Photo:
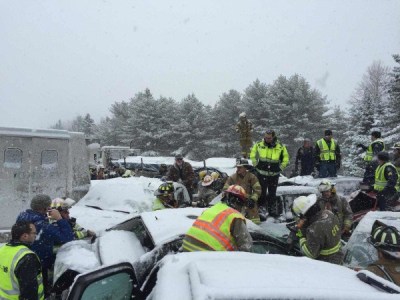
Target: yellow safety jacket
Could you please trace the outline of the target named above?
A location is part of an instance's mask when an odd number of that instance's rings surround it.
[[[231,233],[231,228],[232,222],[236,219],[241,219],[245,222],[245,217],[236,210],[221,202],[204,211],[197,219],[187,233],[183,241],[183,250],[188,252],[197,251],[235,251],[237,248],[236,243]]]
[[[396,190],[399,191],[400,191],[400,167],[395,166],[397,173],[398,177],[396,186]]]
[[[336,143],[334,139],[331,139],[330,148],[324,138],[321,139],[316,142],[320,150],[320,161],[332,161],[336,160],[336,152],[335,154],[336,148]]]
[[[375,177],[374,190],[378,191],[382,191],[385,187],[387,183],[387,180],[384,173],[386,167],[390,165],[391,166],[396,170],[397,170],[395,166],[392,163],[388,162],[384,164],[379,166],[378,166],[375,172]],[[399,180],[398,178],[396,186],[396,190],[399,190]]]
[[[262,139],[261,141],[255,144],[251,149],[250,158],[258,173],[265,176],[274,176],[279,174],[288,164],[289,160],[289,156],[286,147],[277,140],[275,147],[271,148],[266,145]]]
[[[382,152],[383,151],[385,151],[385,145],[382,139],[376,139],[369,145],[366,151],[366,154],[363,160],[368,162],[372,160],[373,156],[373,144],[377,143],[381,143],[383,146]]]
[[[19,283],[16,277],[14,272],[16,267],[18,263],[25,255],[34,253],[30,249],[23,245],[17,246],[11,246],[5,245],[2,247],[0,247],[0,299],[5,299],[18,300],[20,294]],[[40,272],[37,277],[38,285],[38,299],[44,299],[43,284],[42,275]]]

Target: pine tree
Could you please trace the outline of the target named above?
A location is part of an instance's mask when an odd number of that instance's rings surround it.
[[[391,143],[400,142],[400,126],[399,122],[400,118],[400,55],[397,54],[392,56],[398,65],[394,67],[390,74],[389,93],[389,102],[388,106],[389,106],[387,125],[388,129],[387,137],[387,141]]]

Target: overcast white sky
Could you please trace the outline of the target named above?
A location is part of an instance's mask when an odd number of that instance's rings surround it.
[[[116,101],[126,100],[148,87],[157,99],[160,95],[180,100],[192,92],[205,104],[214,104],[222,93],[234,88],[241,92],[257,78],[269,85],[281,74],[288,77],[296,73],[304,76],[311,86],[320,90],[333,103],[344,106],[369,65],[375,60],[380,60],[391,68],[395,65],[391,55],[400,52],[400,0],[323,1],[302,0],[284,1],[225,1],[205,0],[201,1],[63,0],[53,1],[33,0],[0,0],[0,97],[1,111],[0,126],[47,128],[59,119],[66,120],[89,112],[96,121],[109,114],[109,106]]]

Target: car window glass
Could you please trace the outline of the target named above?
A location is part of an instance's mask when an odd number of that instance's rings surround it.
[[[131,279],[128,273],[120,273],[112,275],[107,278],[94,282],[87,287],[82,296],[81,300],[104,299],[111,299],[115,300],[122,299],[130,299],[132,291],[132,284],[130,283]]]
[[[12,168],[17,169],[21,168],[22,160],[22,150],[17,148],[7,148],[4,153],[4,167],[7,168]]]
[[[287,253],[287,251],[281,247],[273,243],[264,241],[254,241],[253,244],[251,251],[251,252],[261,254],[282,254],[286,255]]]

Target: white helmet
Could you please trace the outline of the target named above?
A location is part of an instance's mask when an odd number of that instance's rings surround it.
[[[241,118],[244,117],[242,118],[246,117],[246,114],[247,113],[243,112],[239,114],[239,117]]]
[[[60,198],[56,198],[51,201],[51,206],[53,209],[66,210],[67,210],[72,207],[75,203],[76,202],[72,199],[68,198],[64,199]]]
[[[211,175],[207,175],[203,178],[202,185],[203,186],[210,186],[213,182],[214,180],[212,176]]]
[[[318,187],[318,191],[322,193],[322,192],[329,191],[332,189],[333,185],[329,180],[325,179],[323,179],[319,185]]]
[[[299,216],[299,217],[306,214],[309,209],[315,204],[317,199],[315,194],[312,194],[308,196],[301,196],[293,200],[292,213],[293,211],[294,215]]]

